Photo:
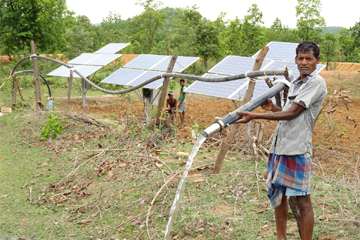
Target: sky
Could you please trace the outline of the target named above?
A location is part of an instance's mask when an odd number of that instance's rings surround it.
[[[191,7],[196,4],[199,8],[198,10],[202,16],[213,21],[223,12],[226,12],[225,20],[233,20],[237,17],[241,20],[246,15],[248,10],[253,3],[257,4],[260,10],[263,14],[263,18],[264,26],[270,27],[273,23],[277,16],[284,25],[292,28],[296,28],[296,10],[297,0],[220,0],[216,1],[210,0],[162,0],[163,4],[162,7],[183,8],[187,6]],[[67,0],[68,9],[75,12],[75,15],[86,15],[93,24],[99,23],[110,14],[109,12],[119,14],[123,20],[139,15],[143,10],[142,6],[136,5],[137,0],[103,0],[99,1],[79,0]],[[327,26],[338,26],[348,28],[353,27],[355,23],[360,21],[359,3],[358,0],[322,0],[321,15],[325,20]]]

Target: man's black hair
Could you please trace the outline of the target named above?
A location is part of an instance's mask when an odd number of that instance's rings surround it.
[[[313,51],[315,59],[316,58],[318,58],[320,53],[320,49],[318,45],[315,42],[307,40],[308,41],[304,41],[299,44],[296,49],[296,56],[298,56],[298,53],[301,52],[308,52]]]
[[[184,82],[185,84],[185,80],[184,79],[180,79],[180,82]]]

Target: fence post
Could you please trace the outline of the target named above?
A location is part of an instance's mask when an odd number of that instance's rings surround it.
[[[37,58],[31,58],[32,62],[33,62],[33,66],[34,78],[33,82],[35,87],[36,106],[37,110],[43,110],[43,105],[41,101],[41,94],[39,76],[39,70],[37,62]],[[31,53],[32,55],[36,55],[36,47],[34,42],[32,39],[31,44]]]
[[[159,99],[157,111],[156,118],[156,125],[160,125],[160,118],[162,111],[164,107],[165,100],[167,93],[168,86],[170,81],[170,77],[166,77],[163,82],[163,84],[161,92]],[[167,71],[167,73],[171,73],[172,72],[176,61],[179,55],[178,53],[173,55],[169,64]]]
[[[238,124],[234,124],[230,125],[230,130],[225,139],[221,145],[221,148],[216,160],[216,162],[213,170],[212,173],[215,174],[219,173],[224,159],[229,148],[230,144],[233,140],[237,132],[238,126],[239,128]],[[261,66],[266,55],[269,49],[269,47],[268,46],[264,46],[261,50],[256,60],[252,71],[256,71],[260,70]],[[243,99],[242,104],[244,104],[250,101],[252,97],[255,86],[255,82],[251,81],[250,81],[248,85],[248,88]]]

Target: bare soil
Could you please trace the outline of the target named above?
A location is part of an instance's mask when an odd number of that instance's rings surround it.
[[[322,71],[321,74],[326,81],[330,93],[334,92],[338,94],[330,94],[325,101],[323,112],[319,117],[315,127],[313,139],[314,155],[318,158],[320,166],[330,173],[339,172],[339,159],[352,155],[347,160],[350,166],[356,166],[356,156],[360,156],[360,132],[358,124],[360,121],[360,99],[352,90],[355,84],[359,85],[360,74],[357,72],[337,71]],[[216,117],[221,117],[236,109],[234,103],[230,100],[203,96],[189,93],[186,105],[185,126],[184,128],[177,127],[176,135],[189,140],[193,137],[191,132],[196,122],[200,127],[206,127],[213,123]],[[80,104],[82,99],[72,99],[71,107],[72,111],[85,112],[94,116],[105,118],[110,118],[125,119],[129,114],[141,120],[145,119],[144,109],[144,105],[141,101],[129,102],[124,102],[122,97],[108,95],[110,96],[92,97],[87,98],[88,107],[84,109]],[[261,121],[265,126],[264,139],[269,139],[276,125],[276,122],[266,121]],[[352,174],[353,168],[343,167],[342,171]],[[60,100],[56,102],[65,108],[65,101]],[[177,115],[177,122],[179,122],[179,116]],[[261,111],[263,110],[257,109],[254,111]],[[326,174],[323,169],[323,174]]]

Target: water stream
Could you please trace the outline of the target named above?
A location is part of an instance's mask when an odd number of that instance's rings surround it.
[[[182,199],[183,193],[185,186],[186,178],[191,167],[193,162],[193,160],[203,142],[207,139],[204,135],[200,134],[196,141],[192,150],[189,156],[181,179],[178,186],[173,203],[171,208],[170,213],[169,219],[166,227],[164,239],[167,240],[171,240],[170,235],[173,224],[175,220],[176,219],[180,201]]]

